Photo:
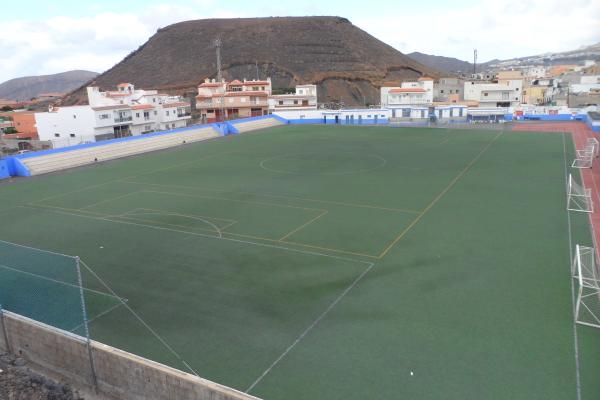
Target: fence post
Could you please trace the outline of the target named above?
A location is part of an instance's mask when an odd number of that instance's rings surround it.
[[[9,354],[12,354],[12,350],[9,342],[7,328],[6,330],[4,311],[2,307],[2,305],[0,305],[0,324],[2,325],[2,329],[4,340],[6,345],[6,349]]]
[[[94,363],[93,359],[93,355],[91,345],[91,341],[89,331],[87,314],[84,295],[83,288],[83,284],[79,257],[75,257],[78,279],[82,312],[83,322],[86,339],[86,344],[89,358],[91,375],[94,388],[97,394],[98,392],[98,386]]]

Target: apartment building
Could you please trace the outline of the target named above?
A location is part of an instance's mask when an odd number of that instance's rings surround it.
[[[155,90],[137,90],[131,83],[122,83],[117,86],[117,90],[103,92],[97,87],[87,87],[89,105],[83,106],[61,107],[51,107],[47,113],[35,113],[35,119],[40,140],[52,140],[59,145],[69,145],[86,142],[91,142],[134,135],[139,135],[150,132],[184,127],[191,117],[188,103],[182,101],[177,97],[162,94]]]
[[[443,77],[435,81],[433,87],[433,102],[445,102],[456,103],[464,100],[463,92],[464,88],[464,81],[461,79],[453,77]]]
[[[317,96],[317,86],[312,84],[308,84],[304,85],[297,85],[293,94],[271,95],[268,100],[269,106],[269,111],[272,112],[296,110],[302,111],[303,110],[316,110],[318,105]]]
[[[522,99],[523,78],[520,71],[500,71],[497,76],[495,81],[479,81],[473,80],[465,81],[464,86],[464,100],[478,102],[480,107],[506,107],[517,106],[521,103]]]
[[[196,97],[196,109],[199,110],[202,122],[209,123],[233,119],[267,115],[269,108],[269,104],[268,100],[272,93],[271,78],[264,80],[235,80],[228,82],[224,80],[220,82],[207,79],[198,86],[198,94]]]
[[[558,84],[556,79],[552,78],[544,78],[540,79],[535,79],[524,84],[523,91],[523,98],[522,102],[525,104],[536,105],[547,105],[551,103],[558,92]]]
[[[381,99],[381,107],[386,108],[402,108],[405,106],[425,106],[433,103],[434,83],[433,79],[428,77],[423,77],[414,82],[403,82],[400,87],[381,87],[380,91]]]

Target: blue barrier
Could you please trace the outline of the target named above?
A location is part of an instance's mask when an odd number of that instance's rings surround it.
[[[9,171],[8,163],[7,160],[1,159],[0,160],[0,179],[5,179],[10,177],[11,175]]]
[[[600,132],[600,120],[594,120],[589,114],[585,114],[584,122],[585,120],[585,122],[592,131],[596,132]]]

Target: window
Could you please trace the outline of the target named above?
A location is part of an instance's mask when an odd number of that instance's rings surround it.
[[[519,91],[519,88],[514,89],[517,91]]]
[[[153,103],[156,103],[156,98],[152,98]]]
[[[371,115],[367,115],[367,118],[371,118],[372,116]]]
[[[484,97],[487,97],[488,95],[488,94],[486,91],[484,94]]]
[[[443,88],[441,91],[440,89],[440,93],[444,93],[444,92]]]
[[[136,114],[136,118],[139,118],[140,117],[140,113],[138,111]]]
[[[60,134],[59,133],[55,133],[54,136],[56,137],[60,137]]]
[[[78,117],[75,115],[73,115],[73,118],[76,119]]]
[[[155,109],[154,113],[155,117],[157,115],[157,111]]]
[[[279,101],[278,102],[279,105],[283,105],[284,102],[281,100]]]
[[[298,100],[294,100],[293,102],[295,106],[296,105],[298,104]]]
[[[107,119],[110,117],[109,114],[101,114],[99,117],[100,120]]]
[[[75,138],[76,135],[74,134],[70,134],[70,135],[71,138]]]
[[[383,114],[380,116],[383,118],[385,118],[385,115]]]
[[[169,112],[168,109],[166,112],[166,116],[169,116]]]
[[[175,123],[172,123],[171,127],[174,128],[175,128]]]

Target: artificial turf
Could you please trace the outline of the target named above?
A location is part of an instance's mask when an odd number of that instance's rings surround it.
[[[104,296],[107,287],[83,268],[92,338],[184,370],[183,360],[202,377],[269,399],[395,398],[426,399],[577,399],[577,385],[570,273],[569,227],[565,196],[565,162],[574,153],[569,135],[502,131],[411,128],[288,126],[232,137],[0,185],[1,216],[0,239],[78,256],[157,334],[158,338],[124,306],[114,306],[116,297]],[[582,399],[595,399],[600,393],[600,333],[592,328],[577,327]],[[571,244],[591,245],[587,217],[571,213]],[[74,325],[69,319],[61,327]]]

